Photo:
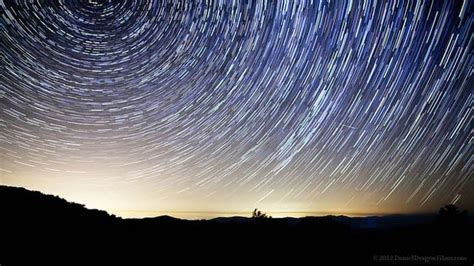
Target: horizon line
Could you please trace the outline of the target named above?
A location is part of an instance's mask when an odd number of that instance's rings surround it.
[[[241,217],[251,217],[251,211],[182,211],[184,210],[173,211],[138,210],[107,210],[107,212],[125,218],[149,218],[163,216],[168,216],[185,219],[204,219],[224,217],[232,217],[236,216]],[[290,217],[295,218],[299,218],[311,216],[313,217],[334,216],[361,217],[380,216],[403,215],[423,215],[436,214],[436,212],[404,213],[388,213],[356,212],[341,212],[319,211],[265,211],[263,212],[275,218],[285,218]]]

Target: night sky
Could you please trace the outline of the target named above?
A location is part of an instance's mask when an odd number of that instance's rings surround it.
[[[4,1],[0,2],[1,37],[0,108],[0,183],[37,190],[117,213],[121,211],[204,212],[249,212],[257,207],[272,214],[301,212],[346,214],[434,212],[444,204],[453,203],[474,211],[473,116],[474,88],[474,1],[212,1]]]

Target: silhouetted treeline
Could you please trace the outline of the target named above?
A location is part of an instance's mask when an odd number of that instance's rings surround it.
[[[33,257],[41,261],[45,259],[58,258],[59,254],[73,258],[78,258],[98,256],[114,259],[142,259],[146,258],[158,260],[172,259],[176,265],[182,262],[219,262],[222,256],[235,262],[244,262],[256,256],[256,261],[277,262],[292,260],[294,265],[309,261],[311,266],[324,261],[323,266],[343,262],[348,263],[361,262],[368,264],[412,265],[416,264],[429,265],[422,261],[394,261],[395,256],[436,256],[441,255],[448,259],[453,257],[460,258],[465,257],[467,261],[438,261],[435,265],[472,265],[472,242],[474,238],[472,220],[468,214],[447,206],[441,209],[439,215],[431,219],[419,218],[420,222],[397,223],[402,217],[387,217],[351,218],[340,216],[293,218],[272,218],[257,210],[252,213],[253,218],[238,217],[191,221],[178,219],[167,216],[141,219],[124,219],[110,215],[103,211],[86,209],[83,205],[68,202],[60,198],[20,188],[0,186],[0,241],[3,247],[0,251],[0,263],[17,262]],[[385,219],[390,221],[390,227],[381,227],[377,224]],[[359,226],[365,223],[370,226]]]

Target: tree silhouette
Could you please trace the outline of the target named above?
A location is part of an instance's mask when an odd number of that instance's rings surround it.
[[[267,214],[262,212],[256,208],[255,208],[253,212],[252,213],[252,218],[260,219],[264,219],[271,218],[273,217],[267,215]]]
[[[438,216],[438,221],[443,224],[457,224],[465,222],[467,219],[467,212],[466,210],[462,211],[460,211],[456,205],[452,204],[449,204],[445,206],[441,208],[440,208]]]

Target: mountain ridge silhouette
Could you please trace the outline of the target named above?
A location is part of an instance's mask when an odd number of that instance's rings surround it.
[[[82,204],[74,203],[58,197],[16,187],[0,186],[0,242],[9,243],[0,252],[0,259],[7,258],[21,259],[25,256],[17,254],[34,254],[36,259],[45,256],[50,260],[52,251],[74,257],[89,256],[109,257],[115,254],[130,258],[140,257],[149,258],[157,254],[171,259],[177,250],[186,255],[177,259],[196,261],[205,260],[215,252],[233,258],[257,252],[263,261],[284,257],[302,261],[310,258],[314,260],[335,263],[363,262],[368,265],[381,263],[377,256],[391,255],[401,256],[403,255],[460,257],[466,259],[455,264],[450,261],[447,265],[467,265],[472,259],[468,245],[462,244],[474,239],[472,219],[461,222],[443,224],[437,223],[436,215],[428,215],[422,218],[416,216],[358,217],[334,216],[291,218],[275,218],[219,217],[208,220],[187,220],[166,216],[146,218],[121,218],[102,210],[88,209]],[[440,265],[444,262],[436,262]]]

